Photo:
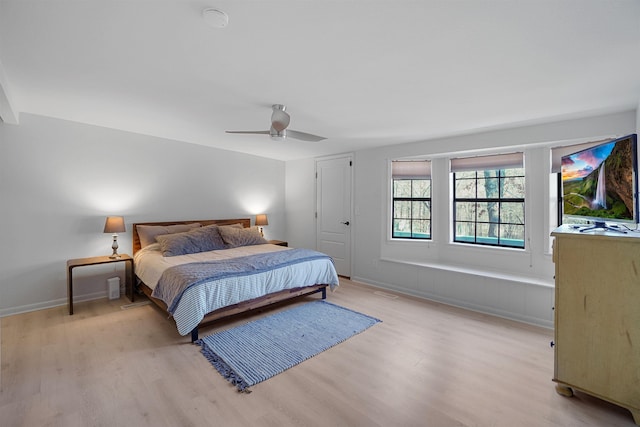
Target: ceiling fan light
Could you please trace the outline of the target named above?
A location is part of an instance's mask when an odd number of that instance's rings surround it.
[[[290,122],[290,118],[289,114],[285,110],[285,106],[281,104],[274,104],[272,107],[273,111],[271,117],[272,127],[276,132],[280,132],[284,130],[288,127]]]
[[[210,26],[214,28],[223,28],[227,26],[229,19],[228,15],[224,12],[214,8],[207,8],[202,11],[202,16],[204,21]]]

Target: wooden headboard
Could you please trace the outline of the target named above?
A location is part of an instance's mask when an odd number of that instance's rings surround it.
[[[133,224],[132,238],[133,246],[133,254],[134,254],[141,249],[140,239],[137,230],[137,225],[143,225],[164,226],[181,224],[198,223],[202,224],[203,226],[216,224],[219,225],[228,225],[242,223],[245,228],[250,227],[250,218],[240,218],[238,219],[222,219],[218,220],[214,219],[210,220],[199,220],[177,221],[152,222],[136,223]]]

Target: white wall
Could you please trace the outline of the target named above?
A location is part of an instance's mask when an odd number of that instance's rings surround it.
[[[549,146],[562,145],[636,132],[636,111],[623,113],[480,133],[450,138],[364,150],[355,153],[355,184],[354,188],[355,216],[353,220],[353,279],[373,285],[472,309],[549,327],[553,326],[553,265],[550,253],[549,232],[554,219],[549,217]],[[507,152],[516,148],[524,150],[527,181],[526,218],[528,234],[525,251],[450,243],[449,220],[450,215],[448,159],[455,156]],[[433,159],[433,242],[401,242],[388,239],[389,182],[388,163],[391,159],[428,155]],[[297,187],[295,203],[313,204],[314,187],[310,179],[313,169],[306,160],[287,162],[287,182],[308,183],[308,189]],[[315,229],[313,217],[297,218],[297,229]],[[292,204],[287,193],[287,207]]]
[[[0,315],[66,304],[66,259],[110,254],[111,236],[102,232],[106,215],[124,215],[127,229],[119,238],[120,252],[131,254],[131,223],[149,221],[250,217],[253,222],[255,213],[268,213],[269,226],[264,228],[266,238],[285,238],[285,163],[254,156],[27,114],[20,114],[20,125],[0,124],[0,262]],[[121,263],[109,266],[78,268],[74,270],[76,301],[106,296],[106,279],[117,274],[124,280]]]
[[[640,122],[638,111],[581,119],[359,151],[354,154],[354,198],[356,215],[353,219],[353,278],[373,285],[551,327],[552,279],[553,266],[548,251],[548,155],[544,145],[556,141],[586,140],[635,132]],[[22,114],[19,126],[0,123],[0,236],[0,316],[66,303],[66,259],[110,254],[111,236],[101,233],[106,215],[124,214],[128,231],[119,237],[121,252],[131,252],[131,223],[141,221],[235,217],[250,217],[259,212],[269,213],[269,226],[265,227],[266,238],[285,239],[293,246],[315,248],[315,159],[282,162],[216,149],[32,115]],[[439,183],[444,180],[449,153],[470,155],[525,145],[528,190],[527,219],[530,241],[526,252],[461,246],[448,243],[448,204],[434,206],[434,242],[414,245],[387,241],[387,163],[390,159],[420,155],[432,155]],[[123,271],[103,267],[76,269],[76,301],[105,296],[105,279]],[[434,187],[434,200],[442,200],[449,192],[448,185]]]

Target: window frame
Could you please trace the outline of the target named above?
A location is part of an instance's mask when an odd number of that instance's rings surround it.
[[[411,241],[428,241],[432,240],[433,222],[433,184],[431,174],[431,161],[427,159],[413,159],[409,160],[393,160],[390,162],[391,176],[391,186],[390,191],[391,195],[390,228],[390,232],[389,236],[392,241],[406,240]],[[410,202],[412,206],[414,202],[424,202],[428,203],[428,218],[413,218],[413,207],[411,207],[411,213],[409,218],[400,217],[396,217],[396,202]],[[397,162],[425,162],[425,170],[424,174],[417,174],[412,171],[402,171],[400,174],[394,173],[394,164]],[[414,181],[421,181],[424,180],[429,180],[429,197],[413,197],[413,191]],[[411,190],[410,192],[411,196],[396,197],[395,191],[396,187],[396,181],[410,181]],[[410,235],[397,236],[394,225],[397,220],[407,220],[411,222]],[[422,237],[414,234],[413,229],[413,221],[428,221],[428,236]]]
[[[518,155],[504,155],[488,156],[451,160],[452,188],[452,241],[456,243],[504,248],[520,250],[526,250],[526,173],[523,162],[523,153],[515,153]],[[478,197],[480,181],[487,179],[484,174],[487,170],[496,173],[492,178],[498,180],[497,188],[502,189],[502,180],[514,178],[522,178],[524,187],[522,197],[505,197],[499,189],[496,197]],[[518,245],[501,243],[500,233],[502,225],[513,225],[522,226],[523,232],[522,245]],[[475,180],[475,197],[456,197],[458,179],[456,174],[461,172],[474,172],[474,178],[466,177],[459,180]],[[522,205],[522,223],[503,222],[501,212],[504,203],[518,203]],[[498,211],[498,222],[493,222],[489,220],[479,220],[479,213],[478,204],[496,203]],[[495,243],[486,241],[478,241],[484,237],[478,235],[479,226],[485,224],[495,224],[497,228],[497,235]],[[475,204],[473,221],[458,220],[457,209],[459,203],[471,203]],[[457,223],[469,223],[473,223],[474,233],[471,239],[461,239],[457,234]],[[505,175],[505,170],[522,169],[522,173]]]

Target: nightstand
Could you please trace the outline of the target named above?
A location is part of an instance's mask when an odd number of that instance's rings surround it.
[[[287,241],[275,240],[269,240],[268,243],[275,245],[287,247],[288,246],[288,242]]]
[[[73,277],[72,272],[75,267],[79,267],[118,262],[125,262],[125,293],[132,303],[134,300],[134,271],[133,258],[126,254],[120,254],[119,258],[111,258],[108,256],[103,256],[75,259],[71,259],[67,261],[67,277],[69,314],[73,316]]]

